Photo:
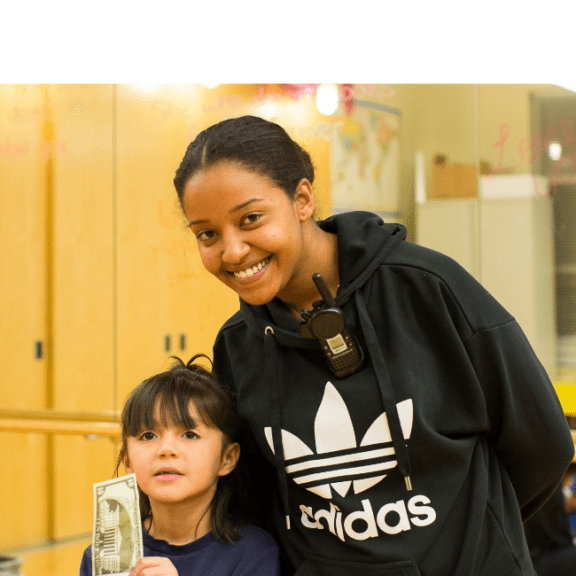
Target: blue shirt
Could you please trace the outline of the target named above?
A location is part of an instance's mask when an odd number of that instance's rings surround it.
[[[569,515],[569,520],[570,528],[574,534],[575,532],[576,534],[576,513],[573,513]],[[576,493],[576,475],[571,485],[570,486],[570,490],[574,493]]]
[[[157,540],[143,530],[143,536],[144,556],[159,556],[169,558],[174,565],[178,572],[179,576],[279,576],[278,549],[273,539],[264,531],[256,527],[248,525],[241,529],[241,538],[231,544],[221,544],[216,541],[210,532],[198,539],[186,545],[172,545],[163,540]],[[92,576],[91,545],[84,552],[80,568],[80,576]]]

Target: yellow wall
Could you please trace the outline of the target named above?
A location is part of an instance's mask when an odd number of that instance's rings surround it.
[[[403,110],[402,159],[403,174],[401,194],[404,202],[403,209],[405,216],[404,222],[408,228],[409,239],[414,241],[415,236],[414,203],[414,160],[416,152],[423,152],[425,161],[427,193],[430,197],[433,185],[432,170],[434,157],[439,154],[445,155],[449,163],[475,164],[475,145],[476,139],[474,114],[475,106],[473,85],[410,85],[397,88],[397,92],[407,100],[406,106],[398,105]]]

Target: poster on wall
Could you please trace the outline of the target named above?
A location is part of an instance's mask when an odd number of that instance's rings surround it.
[[[342,116],[339,129],[333,131],[331,141],[331,174],[332,208],[334,213],[356,210],[364,210],[395,217],[399,217],[399,178],[400,162],[399,133],[401,122],[401,112],[396,109],[366,102],[356,102],[351,116]]]

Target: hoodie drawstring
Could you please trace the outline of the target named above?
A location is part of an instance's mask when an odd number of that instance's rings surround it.
[[[287,476],[285,468],[284,450],[282,440],[282,426],[280,408],[280,396],[277,370],[276,345],[274,337],[274,330],[268,325],[265,330],[264,339],[265,365],[266,373],[271,379],[270,385],[271,419],[272,437],[274,449],[274,460],[280,487],[280,494],[286,520],[287,528],[290,529],[290,523],[288,499],[288,487]]]
[[[397,458],[398,468],[405,480],[407,490],[411,492],[412,488],[410,477],[411,467],[409,455],[401,425],[391,381],[375,330],[369,317],[363,297],[359,289],[355,294],[355,299],[359,315],[360,322],[374,370],[384,405],[390,430],[392,441]]]

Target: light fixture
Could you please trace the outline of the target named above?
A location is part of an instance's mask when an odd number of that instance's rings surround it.
[[[338,108],[339,95],[337,85],[333,84],[323,84],[318,87],[316,95],[316,105],[318,110],[321,114],[329,116],[334,114]]]
[[[557,142],[551,142],[549,145],[548,149],[548,153],[551,160],[556,161],[560,159],[562,152],[562,146]]]

